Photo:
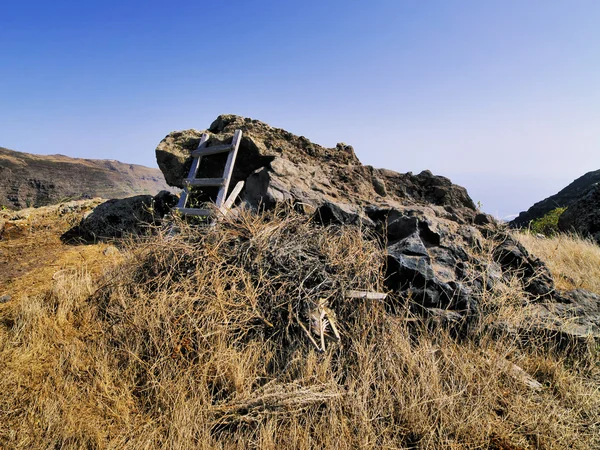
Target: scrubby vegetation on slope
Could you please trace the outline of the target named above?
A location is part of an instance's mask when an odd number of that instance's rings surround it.
[[[385,302],[344,298],[345,289],[382,290],[386,247],[358,227],[318,226],[305,217],[282,210],[258,215],[247,213],[213,227],[195,228],[180,222],[176,233],[157,230],[156,235],[131,243],[123,249],[123,260],[97,282],[84,270],[61,271],[49,292],[0,306],[0,448],[227,448],[417,448],[421,449],[462,448],[522,449],[545,448],[598,448],[600,444],[600,361],[597,347],[558,350],[549,343],[524,341],[491,325],[498,322],[529,326],[520,311],[524,294],[517,289],[488,295],[482,303],[483,317],[464,334],[457,336],[444,327],[415,320],[404,300],[391,295]],[[341,342],[329,341],[325,353],[317,351],[300,324],[318,299],[326,299],[340,330]],[[555,245],[553,240],[539,240],[535,251],[542,256],[542,247]],[[573,276],[569,266],[564,265],[565,276]]]
[[[532,232],[541,234],[549,236],[553,236],[559,232],[558,221],[561,214],[568,208],[564,207],[562,208],[556,208],[550,211],[543,216],[537,219],[532,220],[529,225]]]

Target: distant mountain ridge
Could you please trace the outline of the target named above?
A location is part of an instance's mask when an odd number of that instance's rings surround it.
[[[62,155],[39,155],[15,151],[0,147],[0,206],[16,209],[49,205],[66,200],[100,197],[105,198],[121,198],[143,194],[155,195],[161,190],[169,189],[160,170],[139,165],[123,163],[115,160],[104,160],[73,158]]]
[[[540,218],[554,209],[560,207],[568,207],[577,201],[596,183],[600,182],[600,170],[591,171],[578,178],[557,193],[543,200],[536,203],[526,211],[520,213],[518,217],[511,221],[510,225],[514,227],[524,227],[528,225],[530,221]]]

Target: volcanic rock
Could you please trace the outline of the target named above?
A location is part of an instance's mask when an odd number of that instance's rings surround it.
[[[532,295],[536,298],[549,296],[554,290],[554,284],[552,276],[545,263],[538,258],[532,257],[523,246],[508,234],[501,234],[496,239],[501,243],[494,248],[493,257],[501,266],[507,278],[515,276],[522,282],[524,290]]]
[[[162,191],[154,197],[147,195],[136,196],[123,199],[111,199],[99,205],[90,213],[84,217],[78,225],[63,235],[63,240],[69,241],[78,238],[88,241],[98,241],[122,237],[126,235],[143,233],[149,225],[156,224],[177,202],[177,197],[166,191]]]
[[[452,183],[449,179],[424,171],[416,175],[362,165],[349,145],[341,143],[334,148],[325,148],[288,132],[255,120],[229,115],[218,116],[207,131],[210,135],[207,147],[229,143],[236,129],[241,129],[243,133],[230,187],[242,179],[246,183],[241,196],[244,202],[254,208],[269,208],[281,203],[287,203],[313,215],[316,221],[324,224],[357,225],[375,230],[388,243],[387,286],[403,298],[410,298],[421,307],[452,309],[467,317],[474,315],[477,309],[475,293],[491,282],[476,275],[477,261],[470,256],[484,238],[473,224],[476,215],[481,225],[494,226],[494,220],[477,214],[475,206],[465,189]],[[203,132],[194,129],[170,133],[156,148],[157,161],[169,184],[182,187],[192,161],[191,152],[197,147]],[[221,175],[216,161],[204,163],[204,159],[197,176],[215,177]]]
[[[464,188],[453,184],[445,177],[435,176],[427,170],[415,176],[411,173],[404,174],[362,165],[356,156],[352,146],[342,143],[333,148],[326,148],[313,143],[303,136],[296,136],[282,129],[272,127],[260,121],[232,115],[220,115],[206,131],[189,130],[172,132],[162,140],[156,150],[157,163],[171,186],[182,187],[192,162],[191,152],[198,146],[202,133],[207,132],[211,135],[207,147],[229,143],[236,129],[241,129],[243,133],[233,174],[230,189],[240,180],[246,181],[245,191],[241,196],[252,206],[264,205],[269,206],[276,202],[289,201],[304,203],[316,208],[327,202],[352,204],[363,207],[373,204],[385,205],[392,207],[404,204],[425,203],[451,207],[461,211],[461,215],[471,217],[475,212],[475,205]],[[219,154],[212,158],[214,171],[209,170],[211,157],[204,157],[198,176],[216,176]]]

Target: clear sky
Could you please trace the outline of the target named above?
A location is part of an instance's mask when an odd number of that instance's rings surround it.
[[[269,1],[127,1],[14,1],[0,0],[0,145],[24,152],[119,160],[156,167],[154,147],[172,129],[206,128],[221,112],[253,117],[330,147],[341,141],[352,144],[363,163],[404,172],[428,169],[466,187],[474,200],[482,202],[484,210],[501,217],[517,212],[554,193],[585,172],[600,169],[600,1],[509,0]]]

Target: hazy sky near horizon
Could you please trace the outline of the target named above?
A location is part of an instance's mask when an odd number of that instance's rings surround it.
[[[404,172],[428,169],[466,187],[474,200],[482,202],[484,211],[503,217],[525,209],[589,171],[600,169],[600,1],[507,0],[269,1],[56,1],[19,1],[0,4],[0,146],[33,153],[107,159],[156,166],[154,148],[165,135],[175,129],[206,128],[221,112],[253,117],[330,147],[341,141],[352,144],[362,163]]]

